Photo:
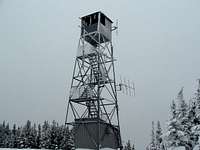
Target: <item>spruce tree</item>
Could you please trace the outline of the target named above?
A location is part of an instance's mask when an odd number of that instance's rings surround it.
[[[193,148],[196,144],[199,144],[199,142],[198,142],[200,138],[200,79],[198,79],[198,86],[197,90],[195,94],[194,100],[192,104],[193,104],[190,108],[189,114],[188,116],[191,121],[192,125],[191,126],[191,136],[190,138],[192,142],[192,144]]]
[[[155,137],[155,141],[156,149],[159,150],[161,149],[162,137],[162,131],[160,123],[160,121],[157,121],[156,131],[155,134],[156,134]]]
[[[57,131],[57,136],[56,140],[58,147],[58,149],[62,149],[62,145],[65,137],[63,136],[65,136],[64,131],[65,133],[64,129],[65,127],[66,126],[62,125],[58,127],[56,133]]]
[[[151,138],[150,148],[151,150],[155,150],[156,149],[155,140],[155,128],[154,121],[152,121],[152,125]]]
[[[195,125],[199,125],[200,123],[200,79],[198,79],[198,86],[197,90],[195,94],[195,98],[194,98],[196,106],[195,109],[195,120],[194,121]]]
[[[173,99],[171,106],[170,104],[170,111],[171,113],[170,118],[167,124],[167,131],[164,135],[165,142],[167,147],[171,147],[178,146],[180,142],[179,143],[179,139],[178,139],[180,135],[179,134],[180,126],[180,122],[178,120],[178,116],[177,105]],[[180,92],[179,93],[180,95]]]
[[[132,150],[131,144],[129,139],[128,141],[124,147],[124,150]]]
[[[54,121],[56,120],[53,120],[50,130],[50,138],[49,136],[50,140],[50,146],[49,144],[50,148],[51,149],[58,149],[57,140],[57,126],[58,126],[56,122]]]
[[[192,121],[193,117],[190,115],[194,115],[193,112],[193,107],[194,107],[196,106],[192,106],[190,110],[187,104],[184,99],[183,94],[183,87],[179,93],[177,98],[179,103],[178,114],[178,121],[179,121],[181,125],[180,126],[180,130],[183,135],[182,134],[182,139],[180,140],[180,144],[181,146],[185,146],[185,148],[191,150],[193,146],[193,141],[192,143],[191,136],[192,136],[191,133]]]
[[[39,123],[38,128],[36,140],[36,148],[39,149],[41,148],[42,141],[41,140],[41,133],[42,135],[41,131],[42,133],[41,129],[41,125]]]
[[[48,122],[49,121],[45,121],[42,127],[41,142],[41,148],[48,149],[49,149],[51,144],[50,141],[51,143],[50,138],[50,126]]]
[[[4,139],[5,137],[4,142],[4,146],[2,147],[9,148],[11,139],[11,132],[9,127],[9,123],[7,123],[4,130]]]
[[[10,146],[8,147],[13,148],[17,148],[17,128],[15,123],[13,126],[13,128],[11,133],[11,137]]]
[[[135,148],[135,144],[132,145],[132,150],[137,150]]]
[[[24,144],[25,148],[31,148],[32,138],[31,132],[32,128],[31,126],[31,122],[29,119],[24,127],[24,132],[25,146]]]
[[[37,137],[37,131],[35,122],[32,128],[31,126],[30,136],[29,134],[29,139],[30,143],[29,148],[37,148],[37,141],[36,143]]]
[[[172,100],[172,104],[170,106],[171,110],[170,108],[171,116],[172,119],[176,118],[177,114],[176,109],[176,104],[174,100]]]
[[[4,134],[5,128],[5,121],[1,124],[0,125],[0,148],[3,148],[4,146],[4,136],[5,132]]]
[[[181,121],[184,119],[185,119],[187,112],[188,107],[187,104],[184,99],[183,92],[183,87],[178,94],[177,99],[178,103],[177,114],[178,119]]]
[[[22,127],[18,127],[17,130],[17,148],[19,149],[25,147],[23,146],[24,144],[23,132],[23,128]]]
[[[61,149],[73,150],[74,148],[74,143],[73,134],[73,130],[70,130],[69,127],[63,126],[63,139],[61,143]]]
[[[197,90],[195,94],[195,97],[197,106],[196,109],[197,107],[198,117],[200,117],[199,114],[200,116],[200,79],[198,79],[198,86]]]
[[[155,140],[156,140],[155,134],[155,130],[154,125],[155,127],[154,122],[155,121],[152,121],[152,125],[151,136],[151,141],[146,148],[148,150],[156,150],[156,144]]]
[[[183,87],[179,92],[177,97],[177,101],[178,105],[175,105],[173,101],[171,107],[171,109],[172,115],[168,123],[167,131],[165,135],[164,136],[165,139],[168,147],[175,146],[183,146],[187,149],[191,149],[192,148],[190,138],[190,132],[191,127],[190,122],[188,118],[188,106],[184,99],[183,92]],[[176,108],[176,112],[175,110]]]

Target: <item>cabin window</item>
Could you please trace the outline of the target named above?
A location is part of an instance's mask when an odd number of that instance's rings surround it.
[[[88,26],[98,23],[98,13],[95,13],[95,14],[88,16],[87,16],[82,19],[84,24],[84,25]]]
[[[91,21],[89,20],[91,20],[90,17],[91,16],[86,16],[88,17],[85,17],[82,19],[85,26],[89,26]]]
[[[95,24],[98,23],[98,13],[96,13],[92,15],[91,18],[91,24]]]
[[[100,18],[100,22],[105,26],[105,18],[106,20],[105,15],[101,14]]]

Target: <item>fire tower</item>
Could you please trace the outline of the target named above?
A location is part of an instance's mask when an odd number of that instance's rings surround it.
[[[99,149],[104,148],[110,148],[115,149],[122,148],[122,144],[120,132],[119,117],[118,103],[117,94],[117,87],[115,79],[115,73],[113,52],[112,39],[112,31],[116,29],[116,27],[112,26],[112,21],[104,13],[100,12],[96,12],[89,15],[81,17],[81,32],[79,41],[78,46],[78,51],[76,57],[71,85],[70,93],[67,108],[66,121],[66,125],[72,125],[73,128],[75,148]]]

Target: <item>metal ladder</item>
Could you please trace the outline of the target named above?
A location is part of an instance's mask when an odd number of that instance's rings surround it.
[[[93,56],[89,56],[89,59],[92,70],[94,77],[98,83],[99,79],[101,84],[102,80],[103,82],[102,74],[98,67],[98,64],[97,55],[91,55]]]
[[[88,117],[91,118],[96,118],[98,113],[97,110],[96,106],[94,101],[89,101],[86,103],[88,110]]]

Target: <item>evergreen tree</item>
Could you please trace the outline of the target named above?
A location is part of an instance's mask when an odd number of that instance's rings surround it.
[[[18,145],[19,143],[18,147],[18,148],[22,149],[27,148],[27,124],[23,126],[24,127],[19,128],[20,132],[20,135],[18,139],[19,142]],[[28,120],[27,123],[29,123]]]
[[[50,141],[51,143],[50,138],[50,126],[48,122],[49,121],[45,121],[42,127],[41,142],[41,148],[48,149],[49,149],[51,144]]]
[[[25,146],[22,145],[24,145],[24,141],[22,135],[22,127],[18,127],[17,130],[17,148],[21,148]]]
[[[162,137],[162,129],[161,128],[160,121],[157,121],[157,125],[155,135],[156,133],[155,137],[155,141],[156,149],[159,150],[161,149]]]
[[[196,124],[196,120],[195,122],[196,116],[196,104],[197,104],[195,100],[190,100],[189,106],[188,109],[188,114],[187,115],[188,119],[190,122],[192,126]]]
[[[4,145],[3,143],[4,146],[2,146],[6,148],[10,146],[11,133],[9,127],[9,123],[7,123],[4,129],[4,139],[5,137],[4,141]]]
[[[37,141],[36,143],[37,137],[37,133],[36,124],[34,123],[33,127],[31,127],[29,138],[29,144],[30,142],[29,148],[37,148]]]
[[[200,137],[200,79],[198,79],[198,85],[197,92],[196,90],[194,101],[193,99],[192,104],[189,111],[188,118],[190,119],[191,123],[191,134],[190,139],[192,142],[191,141],[193,148],[196,144],[200,144],[198,141],[199,141]]]
[[[132,146],[131,147],[131,143],[129,139],[128,141],[124,147],[124,150],[134,150]]]
[[[25,143],[24,147],[27,148],[31,148],[32,138],[31,132],[32,128],[31,126],[31,122],[29,119],[24,127],[24,137]]]
[[[58,125],[55,121],[54,119],[50,128],[50,138],[49,136],[50,140],[50,146],[49,144],[50,148],[51,149],[58,149],[57,138],[58,138],[57,133],[57,131]]]
[[[155,127],[154,122],[153,120],[152,122],[152,126],[151,137],[150,150],[155,150],[156,149],[155,140],[155,130],[154,125]]]
[[[3,148],[4,146],[4,142],[5,136],[4,138],[5,134],[5,121],[1,124],[0,125],[0,148]]]
[[[58,149],[62,149],[62,145],[65,137],[64,138],[65,134],[64,131],[65,133],[64,129],[65,127],[63,124],[61,127],[60,125],[58,129],[57,127],[57,136],[56,140],[58,147]]]
[[[173,119],[177,117],[176,106],[176,104],[174,100],[172,100],[172,104],[170,105],[171,111],[170,109],[171,115],[172,120]]]
[[[177,115],[178,119],[179,123],[180,121],[180,126],[179,131],[181,134],[182,138],[180,140],[180,146],[185,146],[186,149],[191,149],[192,147],[192,145],[190,139],[190,132],[191,124],[189,119],[188,118],[188,106],[185,101],[183,97],[183,87],[180,92],[179,92],[177,97],[178,101],[178,106],[179,106],[177,111],[178,117]]]
[[[10,146],[8,147],[13,148],[17,148],[17,128],[15,123],[13,126],[13,128],[11,133],[11,137]]]
[[[167,132],[164,136],[165,139],[168,147],[175,146],[183,146],[187,149],[190,150],[192,147],[190,130],[191,128],[191,126],[188,113],[188,106],[184,99],[183,94],[183,87],[178,94],[177,98],[178,106],[177,108],[173,101],[171,107],[172,114],[172,116],[170,119],[168,123]]]
[[[194,147],[197,143],[198,139],[198,135],[196,133],[198,132],[194,131],[196,132],[193,131],[193,127],[196,126],[196,121],[195,123],[196,117],[196,111],[195,113],[196,107],[196,103],[197,105],[196,101],[193,101],[191,100],[189,105],[187,117],[188,121],[187,119],[188,131],[188,136],[189,134],[188,141],[189,139],[188,143],[192,146],[190,147]]]
[[[195,125],[199,125],[200,123],[200,78],[198,81],[198,86],[197,90],[195,94],[194,102],[195,104],[195,109],[194,107],[195,111],[195,115],[194,122]]]
[[[197,123],[200,124],[200,79],[198,79],[198,85],[197,92],[195,93],[196,107],[196,117],[198,118]]]
[[[42,133],[41,129],[41,125],[39,123],[38,128],[36,140],[36,148],[40,149],[41,147],[42,142],[41,139],[41,133],[42,135],[41,131]]]
[[[73,130],[69,130],[69,128],[65,126],[61,127],[63,128],[63,139],[61,143],[61,149],[73,150],[74,148],[73,132]]]
[[[155,121],[152,121],[152,125],[151,136],[151,140],[150,144],[147,144],[149,145],[145,148],[148,150],[156,150],[156,140],[155,142],[156,139],[155,134],[155,130],[154,125],[155,127],[154,122]]]
[[[132,145],[132,150],[137,150],[135,148],[135,144]]]
[[[180,117],[182,114],[180,116],[181,111],[180,108],[182,105],[183,95],[183,91],[181,91],[184,89],[181,89],[181,90],[178,94],[177,99],[181,99],[182,100],[178,100],[182,103],[179,102],[178,105],[178,109],[176,104],[173,100],[171,106],[170,105],[171,110],[171,117],[167,125],[167,131],[165,135],[164,134],[164,138],[166,141],[167,147],[178,146],[180,145],[180,140],[183,138],[184,134],[181,130],[180,127],[181,129],[181,122],[179,121]]]
[[[177,99],[178,103],[177,114],[178,119],[181,121],[184,119],[185,119],[187,112],[188,107],[187,104],[184,99],[183,92],[183,87],[178,94]]]

